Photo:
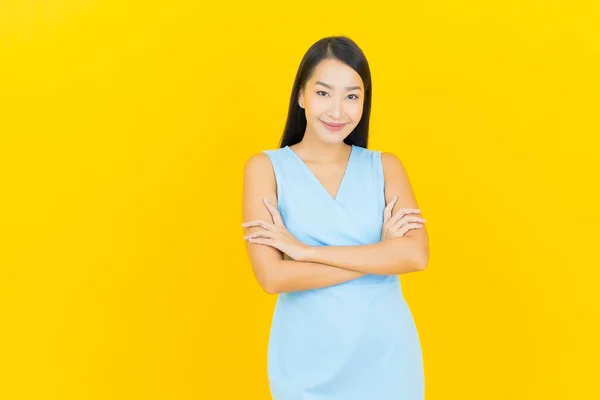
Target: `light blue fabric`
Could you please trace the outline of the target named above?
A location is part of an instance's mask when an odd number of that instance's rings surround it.
[[[416,327],[410,310],[403,296],[399,276],[370,274],[347,282],[323,288],[278,294],[273,317],[268,349],[268,377],[273,400],[424,400],[424,379],[421,347]],[[303,161],[293,150],[287,147],[262,151],[269,156],[275,173],[277,184],[278,207],[286,227],[298,240],[313,246],[341,246],[370,244],[380,241],[385,203],[381,152],[353,145],[346,171],[335,199],[330,195]]]

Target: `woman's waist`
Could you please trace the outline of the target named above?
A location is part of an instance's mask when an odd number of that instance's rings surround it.
[[[393,320],[406,320],[404,314],[409,312],[408,306],[403,296],[400,285],[391,281],[368,284],[338,285],[325,288],[299,292],[281,293],[278,297],[273,317],[273,326],[280,328],[286,327],[296,331],[302,331],[304,335],[316,334],[320,332],[345,333],[352,331],[359,333],[371,327],[376,330],[383,326],[388,326],[396,324]]]
[[[360,277],[334,286],[348,286],[352,285],[373,284],[383,284],[387,285],[400,283],[398,275],[387,275],[371,274],[367,274]]]

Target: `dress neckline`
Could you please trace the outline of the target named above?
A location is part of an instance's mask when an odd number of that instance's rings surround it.
[[[293,150],[287,145],[285,147],[308,173],[325,194],[334,201],[338,201],[342,192],[342,190],[346,183],[345,183],[348,179],[349,173],[351,170],[355,152],[355,145],[351,144],[350,152],[342,178],[338,186],[335,196],[332,196],[329,192],[300,156]]]

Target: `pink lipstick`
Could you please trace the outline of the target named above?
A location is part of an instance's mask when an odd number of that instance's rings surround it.
[[[326,126],[329,130],[334,131],[338,131],[342,129],[343,129],[346,124],[347,123],[341,123],[335,124],[327,123],[323,121],[319,120],[324,124],[325,128]]]

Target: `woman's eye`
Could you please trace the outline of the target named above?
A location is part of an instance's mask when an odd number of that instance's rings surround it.
[[[326,96],[328,93],[324,91],[317,91],[316,93],[320,95],[321,96],[322,96],[321,93],[325,94]],[[354,94],[352,94],[348,96],[353,96],[355,97],[351,99],[358,99],[358,96]]]

